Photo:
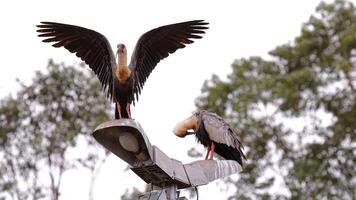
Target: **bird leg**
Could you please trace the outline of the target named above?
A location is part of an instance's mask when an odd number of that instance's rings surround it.
[[[210,148],[211,150],[210,151],[210,155],[209,160],[213,160],[215,145],[212,141]]]
[[[207,153],[205,157],[205,160],[207,160],[211,149],[211,146],[209,144],[207,151]]]
[[[121,107],[120,103],[117,102],[116,105],[117,103],[117,110],[119,114],[119,119],[123,118],[122,117],[121,112]]]
[[[128,118],[131,119],[131,114],[130,107],[130,103],[127,103],[126,106],[126,110],[128,114]]]

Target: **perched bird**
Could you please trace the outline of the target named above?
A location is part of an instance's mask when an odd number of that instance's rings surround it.
[[[197,140],[206,147],[208,148],[208,150],[205,159],[213,159],[214,150],[218,154],[224,158],[228,160],[236,160],[242,167],[242,158],[247,159],[242,151],[243,146],[239,140],[237,133],[219,116],[217,114],[203,110],[196,112],[190,117],[178,123],[173,130],[174,134],[180,137],[184,137],[190,134],[195,134]],[[189,132],[188,130],[193,130],[193,132]]]
[[[127,63],[127,51],[124,44],[117,44],[117,62],[113,51],[106,37],[96,31],[77,26],[52,22],[42,22],[38,26],[39,37],[44,37],[43,42],[54,42],[53,47],[63,47],[73,53],[87,64],[95,73],[101,82],[103,90],[106,92],[108,98],[115,102],[115,118],[131,118],[130,105],[131,103],[135,104],[146,80],[159,61],[173,53],[178,49],[183,48],[188,44],[193,43],[193,39],[200,39],[205,32],[204,31],[207,27],[208,23],[203,20],[194,20],[185,22],[167,25],[156,28],[145,33],[139,38],[133,51],[129,65]]]

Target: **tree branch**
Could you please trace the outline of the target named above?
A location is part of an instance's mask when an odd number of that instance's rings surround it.
[[[99,165],[98,163],[98,167],[93,169],[92,172],[92,176],[90,181],[89,196],[89,200],[93,200],[94,199],[93,196],[93,192],[94,184],[99,173],[102,167],[106,161],[109,155],[108,153],[105,153],[105,157],[101,159]]]

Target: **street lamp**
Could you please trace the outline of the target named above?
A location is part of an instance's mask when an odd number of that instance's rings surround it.
[[[152,145],[141,127],[137,121],[130,119],[120,119],[102,123],[96,128],[92,134],[95,139],[103,146],[128,164],[131,170],[147,183],[154,185],[161,189],[152,191],[140,197],[140,200],[168,200],[187,199],[184,197],[179,197],[177,189],[181,189],[203,185],[215,180],[241,171],[241,167],[236,161],[228,160],[201,160],[186,164],[182,164],[182,162],[169,157],[156,146]]]

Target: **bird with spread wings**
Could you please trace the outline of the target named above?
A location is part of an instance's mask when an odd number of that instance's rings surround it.
[[[131,118],[130,104],[135,104],[146,80],[152,71],[159,62],[173,53],[178,49],[183,48],[188,44],[193,43],[193,39],[199,39],[203,37],[200,35],[205,33],[208,23],[203,20],[193,20],[159,27],[151,30],[143,34],[137,42],[131,57],[131,61],[127,65],[127,51],[124,44],[118,44],[116,55],[114,53],[106,37],[96,31],[73,25],[51,22],[42,22],[38,26],[39,37],[44,37],[43,42],[54,42],[53,47],[63,47],[80,58],[94,71],[109,99],[115,102],[115,119],[126,118]]]

